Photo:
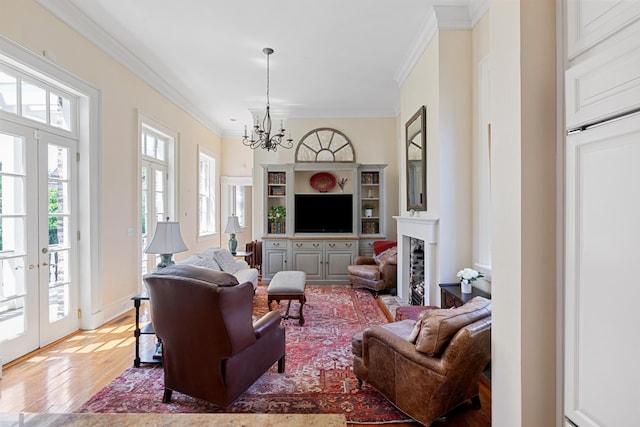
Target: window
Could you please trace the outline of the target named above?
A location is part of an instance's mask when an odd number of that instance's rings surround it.
[[[0,111],[14,115],[55,128],[70,132],[75,132],[76,121],[74,115],[77,104],[76,97],[63,92],[59,87],[55,89],[43,82],[36,81],[33,77],[29,77],[20,72],[0,63]]]
[[[232,193],[231,191],[232,197],[231,205],[233,208],[233,213],[238,217],[240,226],[244,228],[245,226],[245,186],[233,186]]]
[[[159,125],[147,118],[142,118],[140,125],[140,151],[141,155],[140,170],[140,220],[141,238],[140,242],[141,260],[141,274],[143,275],[153,270],[159,259],[159,255],[147,254],[144,251],[153,236],[156,224],[160,221],[177,220],[175,213],[177,209],[174,193],[175,184],[176,144],[177,134],[171,132],[164,129]]]
[[[252,177],[237,177],[221,176],[222,197],[221,210],[223,220],[232,215],[236,215],[242,228],[250,226],[248,223],[251,219],[247,212],[249,208],[251,194],[249,190],[252,185]]]
[[[200,151],[199,156],[199,183],[198,187],[199,191],[199,237],[216,233],[216,210],[215,206],[216,198],[216,187],[215,182],[216,171],[215,158]]]

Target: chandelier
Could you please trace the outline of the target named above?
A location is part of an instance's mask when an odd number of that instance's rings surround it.
[[[266,112],[260,127],[259,120],[257,117],[250,137],[247,133],[247,127],[245,126],[244,134],[242,142],[245,146],[249,146],[253,149],[262,148],[268,151],[277,151],[278,146],[289,149],[293,147],[293,141],[289,135],[289,139],[285,139],[285,130],[281,121],[280,129],[275,134],[271,135],[272,127],[272,120],[270,114],[269,89],[269,56],[275,51],[268,47],[263,49],[263,53],[267,54],[267,95]]]

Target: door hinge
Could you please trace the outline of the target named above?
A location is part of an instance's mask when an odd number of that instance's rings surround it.
[[[78,319],[81,319],[81,309],[78,309],[77,311],[77,315]]]
[[[77,241],[80,241],[81,237],[81,232],[79,231],[77,231]]]
[[[76,154],[76,162],[78,162],[79,164],[80,160],[80,154],[78,151]]]

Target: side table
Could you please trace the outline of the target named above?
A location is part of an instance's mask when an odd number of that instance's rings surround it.
[[[461,293],[461,285],[458,283],[449,283],[447,284],[440,284],[441,292],[441,304],[442,308],[447,308],[458,307],[464,304],[476,296],[481,296],[491,300],[491,295],[474,287],[472,289],[472,293]]]
[[[149,297],[147,294],[143,293],[130,298],[133,300],[135,309],[135,327],[134,331],[135,341],[135,351],[134,366],[139,367],[141,363],[157,364],[162,362],[161,353],[161,343],[159,339],[157,341],[153,351],[146,354],[144,358],[141,357],[140,352],[140,335],[156,335],[151,322],[149,322],[140,328],[140,308],[142,301],[148,301]]]

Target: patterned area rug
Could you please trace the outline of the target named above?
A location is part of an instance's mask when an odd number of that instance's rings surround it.
[[[248,413],[345,413],[348,422],[365,424],[405,422],[411,421],[366,383],[361,390],[357,390],[357,381],[352,370],[351,336],[367,326],[387,323],[386,319],[370,292],[345,286],[308,285],[306,289],[307,303],[304,308],[305,324],[301,327],[295,319],[286,320],[286,369],[284,374],[278,374],[275,365],[230,406],[229,412]],[[79,412],[107,413],[138,412],[169,413],[216,413],[225,411],[218,406],[174,391],[171,404],[161,403],[163,391],[163,372],[161,367],[144,367],[138,368],[130,368],[94,396],[82,406]],[[254,315],[259,316],[267,312],[266,286],[259,286],[254,301]],[[291,312],[297,314],[299,307],[298,302],[292,302]],[[284,313],[287,302],[282,302],[280,310]]]

